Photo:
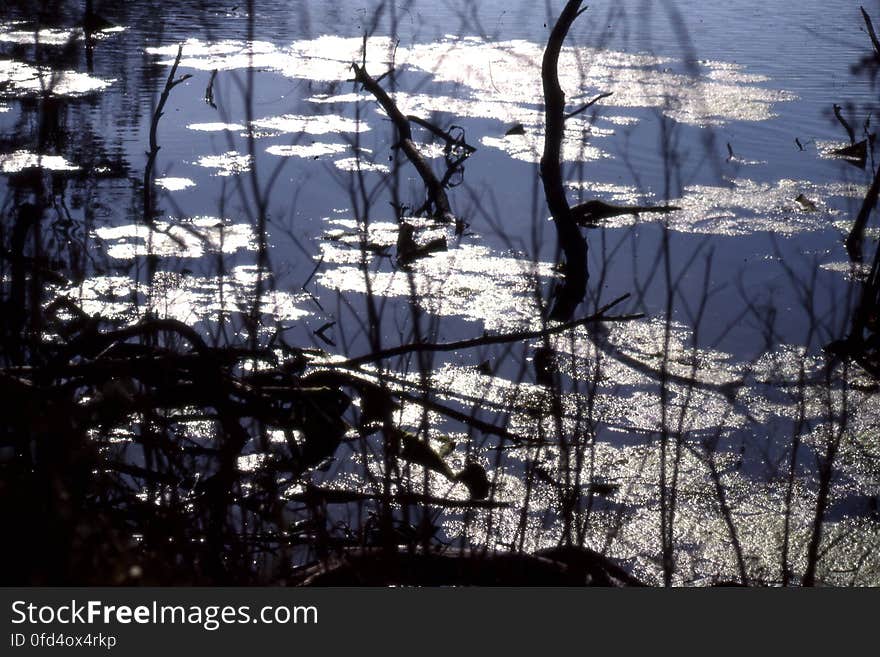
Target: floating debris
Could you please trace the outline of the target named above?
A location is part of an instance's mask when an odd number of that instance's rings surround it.
[[[810,212],[816,212],[818,208],[817,204],[813,201],[807,198],[803,193],[797,196],[795,200],[803,211]]]

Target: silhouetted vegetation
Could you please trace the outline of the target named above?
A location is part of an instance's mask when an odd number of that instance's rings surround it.
[[[858,160],[872,179],[844,240],[855,276],[829,310],[818,302],[818,264],[798,262],[772,235],[779,277],[791,292],[783,310],[751,282],[717,279],[719,252],[711,235],[681,237],[691,212],[682,121],[670,117],[675,98],[657,101],[657,163],[666,189],[615,198],[584,174],[585,155],[603,103],[619,90],[590,88],[586,80],[605,39],[565,49],[585,8],[580,0],[550,4],[539,72],[543,96],[530,99],[541,125],[496,121],[496,135],[525,141],[540,131],[528,190],[516,189],[515,211],[532,220],[531,236],[514,234],[484,181],[465,183],[465,172],[487,147],[453,105],[437,112],[417,96],[446,95],[397,62],[399,23],[415,5],[380,2],[359,19],[360,58],[350,63],[351,80],[309,80],[286,89],[353,128],[329,152],[353,154],[351,165],[296,177],[263,161],[260,78],[268,68],[254,44],[264,37],[257,0],[232,8],[220,3],[81,2],[8,3],[0,18],[25,35],[1,44],[3,57],[39,79],[0,78],[0,104],[15,105],[0,134],[0,154],[10,163],[4,175],[0,253],[0,520],[7,536],[0,549],[0,582],[11,584],[536,585],[640,586],[650,584],[804,585],[879,582],[873,555],[876,517],[876,425],[855,410],[873,404],[880,374],[880,251],[869,230],[880,186],[867,119],[861,140],[838,104],[830,106],[850,145],[828,149],[833,156]],[[189,92],[187,81],[221,125],[238,167],[216,184],[217,218],[188,217],[157,184],[170,176],[174,95]],[[212,60],[199,72],[176,26],[167,38],[160,10],[197,18],[209,45],[228,15],[241,15],[242,66]],[[345,207],[346,221],[314,238],[293,223],[298,201],[317,181]],[[478,289],[485,280],[516,297],[493,327],[477,328],[441,308],[452,297],[489,305]],[[64,71],[123,86],[120,105],[102,109],[102,91],[64,91]],[[198,277],[203,315],[186,322],[167,312],[169,291],[184,290]],[[699,141],[700,170],[740,166],[731,144],[720,154],[710,121]],[[313,293],[334,252],[358,286]],[[718,345],[746,324],[760,337],[735,364]],[[139,25],[139,43],[116,56],[103,52],[114,26]],[[645,145],[630,148],[627,120],[612,134],[635,181]],[[454,257],[477,245],[475,260],[494,261],[464,281],[453,279]],[[300,126],[283,146],[316,161],[326,155]],[[786,198],[786,214],[818,213],[826,204],[810,191]],[[876,74],[878,42],[868,13],[860,11],[874,51],[854,72]],[[492,44],[471,2],[462,4],[462,25]],[[719,304],[734,318],[711,343],[706,325]],[[272,311],[280,296],[302,298],[314,315]],[[798,313],[805,336],[791,340],[780,327],[781,312]],[[144,249],[115,258],[106,247],[117,234]],[[685,52],[687,30],[673,3],[663,4]],[[362,144],[373,111],[384,150]],[[247,248],[224,250],[236,237],[230,215],[240,220]],[[832,521],[836,506],[859,506],[852,522]],[[556,249],[544,249],[542,224],[552,218]],[[137,159],[116,138],[122,131],[139,139]],[[302,263],[309,276],[292,284],[284,272]],[[562,90],[578,75],[582,84],[572,102]],[[695,543],[711,534],[718,547],[700,553]],[[614,6],[598,22],[622,18]],[[157,53],[174,44],[170,62]]]

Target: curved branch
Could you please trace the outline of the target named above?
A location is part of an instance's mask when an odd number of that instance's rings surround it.
[[[556,228],[560,247],[564,253],[566,262],[566,273],[563,283],[556,289],[551,315],[553,319],[568,320],[586,295],[588,274],[587,269],[587,244],[572,215],[566,196],[561,167],[561,151],[566,116],[565,109],[565,96],[560,86],[558,72],[558,61],[564,41],[572,24],[579,14],[582,0],[569,0],[552,30],[542,61],[542,75],[545,104],[545,139],[540,168],[547,204]]]
[[[421,118],[413,115],[406,115],[408,120],[420,126],[430,132],[437,137],[444,140],[448,148],[452,149],[456,148],[460,148],[468,153],[472,153],[476,152],[476,148],[468,144],[462,139],[456,138],[448,132]]]

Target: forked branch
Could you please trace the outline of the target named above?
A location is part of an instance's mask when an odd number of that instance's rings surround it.
[[[188,74],[176,79],[177,70],[182,56],[183,45],[180,45],[155,111],[152,117],[149,139],[149,150],[147,154],[147,161],[144,173],[143,192],[144,217],[147,222],[153,222],[153,173],[156,158],[160,149],[157,137],[159,122],[164,113],[164,109],[170,94],[174,87],[184,82],[192,76]]]
[[[375,79],[370,76],[366,69],[365,64],[352,63],[352,68],[355,74],[355,80],[374,96],[395,126],[398,138],[398,145],[416,169],[423,181],[427,190],[429,200],[434,207],[434,213],[437,218],[451,223],[455,221],[444,187],[420,153],[413,139],[409,120],[399,109],[394,101]]]

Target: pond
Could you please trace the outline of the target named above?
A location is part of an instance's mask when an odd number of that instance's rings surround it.
[[[18,557],[32,564],[28,581],[186,583],[179,566],[194,563],[191,582],[286,582],[296,568],[333,550],[377,543],[527,553],[566,544],[590,548],[651,584],[880,584],[880,409],[877,404],[877,218],[851,233],[874,184],[878,63],[862,12],[846,3],[737,0],[719,5],[683,0],[593,3],[572,25],[559,56],[558,75],[567,101],[560,160],[568,203],[599,201],[624,209],[597,215],[579,229],[588,245],[586,294],[565,327],[548,315],[560,283],[572,278],[540,177],[546,122],[541,62],[563,2],[201,1],[6,2],[0,12],[0,165],[4,415],[9,416],[0,452],[9,494],[41,488],[36,476],[67,482],[4,518],[23,527]],[[439,182],[453,215],[444,222],[399,129],[357,68],[406,116],[418,156]],[[89,579],[83,556],[113,526],[104,550],[118,568]],[[63,567],[35,563],[60,558],[51,540],[67,542]],[[49,531],[33,518],[56,513],[61,527]],[[60,476],[39,460],[57,449]],[[51,413],[78,438],[61,440]]]

